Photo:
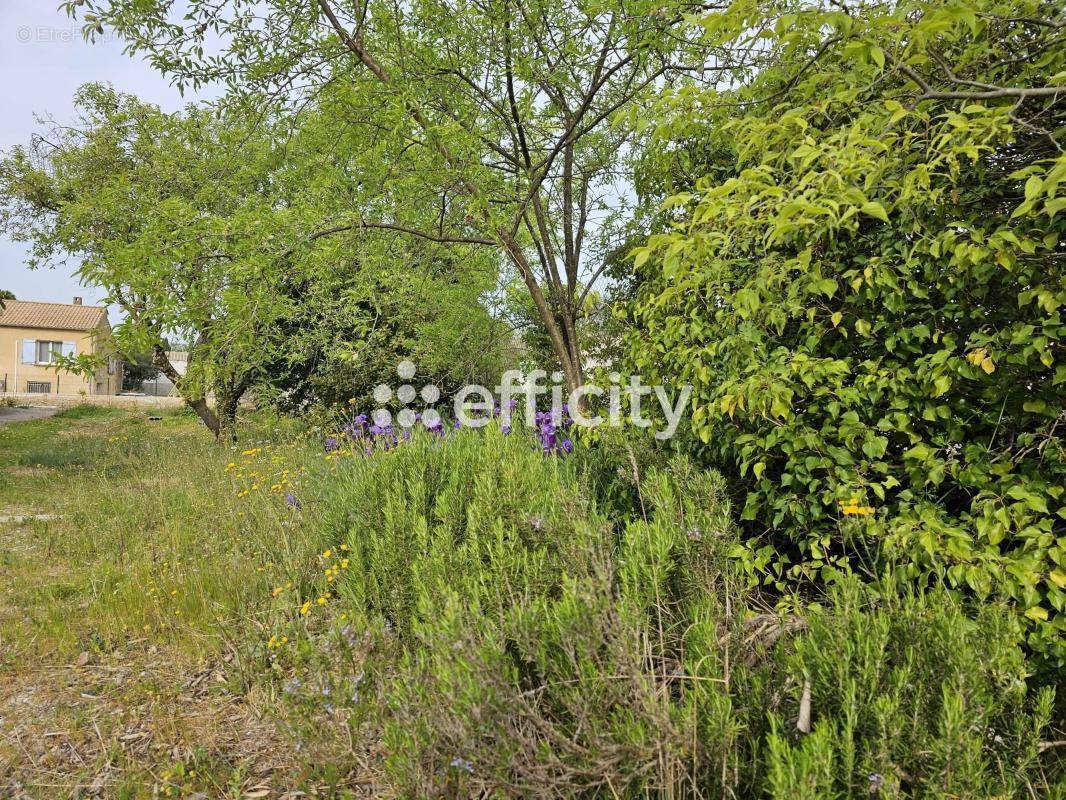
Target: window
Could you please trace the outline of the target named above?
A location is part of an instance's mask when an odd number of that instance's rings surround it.
[[[51,382],[28,381],[27,386],[27,393],[35,393],[46,394],[51,393]]]
[[[35,340],[23,340],[22,345],[22,364],[53,364],[58,356],[74,356],[76,348],[74,342],[70,342]]]
[[[36,349],[36,362],[40,364],[48,364],[54,361],[55,356],[62,354],[62,342],[48,341],[38,341]]]

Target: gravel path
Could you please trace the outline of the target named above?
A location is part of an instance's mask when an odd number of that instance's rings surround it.
[[[56,414],[61,409],[49,407],[29,407],[25,408],[15,407],[4,407],[0,406],[0,426],[9,423],[48,418]]]

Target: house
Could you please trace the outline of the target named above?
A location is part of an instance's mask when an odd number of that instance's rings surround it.
[[[73,304],[5,300],[0,311],[0,392],[65,395],[111,395],[122,391],[122,363],[115,350],[106,308],[83,305],[81,298],[74,298]],[[69,356],[93,353],[105,360],[90,377],[52,367],[57,355]]]

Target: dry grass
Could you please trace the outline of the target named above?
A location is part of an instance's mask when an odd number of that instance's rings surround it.
[[[10,518],[0,522],[0,797],[253,797],[307,791],[330,797],[294,737],[276,717],[278,698],[262,647],[274,623],[294,615],[291,597],[274,598],[270,587],[299,575],[315,546],[313,509],[296,514],[266,485],[238,501],[235,494],[258,480],[225,466],[238,461],[244,470],[270,476],[292,461],[313,456],[266,422],[252,427],[261,451],[253,457],[212,444],[191,418],[171,412],[158,422],[134,413],[96,410],[0,427],[0,515]],[[11,519],[42,514],[50,519]]]

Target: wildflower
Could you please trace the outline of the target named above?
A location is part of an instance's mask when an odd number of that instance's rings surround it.
[[[327,550],[323,552],[322,557],[327,559],[331,557],[332,553],[331,549],[327,549]]]
[[[326,439],[324,443],[324,447],[327,453],[331,453],[339,449],[340,445],[339,440],[335,437],[330,436]]]
[[[451,766],[454,768],[463,770],[469,773],[473,773],[473,766],[471,762],[462,758],[456,757],[451,762]]]
[[[290,492],[285,495],[284,502],[289,506],[295,509],[299,509],[303,506],[300,501],[293,493]]]
[[[273,597],[276,597],[284,591],[283,587],[280,586],[273,589],[272,594]]]
[[[320,605],[325,605],[328,599],[324,596],[319,596],[316,602]]]
[[[349,548],[347,544],[342,543],[339,547],[339,549],[343,551],[347,551]]]
[[[853,497],[846,501],[840,501],[841,511],[845,516],[851,516],[855,515],[862,516],[874,515],[875,509],[868,506],[859,506],[859,498]]]
[[[306,616],[309,612],[312,606],[312,604],[310,600],[303,602],[300,608],[299,612],[301,616]]]

